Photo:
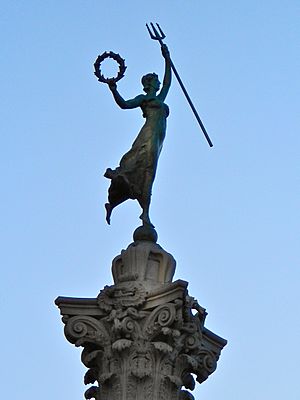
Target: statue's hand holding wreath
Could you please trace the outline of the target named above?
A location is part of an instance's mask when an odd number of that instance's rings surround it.
[[[115,80],[113,79],[112,79],[107,82],[110,90],[113,92],[117,90],[117,85]]]

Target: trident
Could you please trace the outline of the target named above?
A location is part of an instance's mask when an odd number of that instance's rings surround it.
[[[214,147],[205,128],[199,116],[197,111],[194,106],[189,96],[179,75],[171,59],[170,60],[170,64],[172,69],[187,100],[198,122],[207,141],[210,147]],[[161,46],[164,46],[163,39],[166,37],[159,25],[160,24],[156,23],[158,30],[156,28],[153,23],[150,23],[154,33],[152,33],[147,23],[146,26],[151,38],[154,40],[158,40]]]

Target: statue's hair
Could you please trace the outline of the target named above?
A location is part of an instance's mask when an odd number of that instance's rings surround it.
[[[143,86],[143,90],[147,93],[147,92],[151,86],[151,82],[153,79],[154,78],[158,78],[158,75],[154,73],[148,73],[142,77],[141,82]]]

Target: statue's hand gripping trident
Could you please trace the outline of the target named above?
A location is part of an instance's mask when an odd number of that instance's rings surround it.
[[[173,71],[178,81],[180,86],[183,91],[186,98],[193,112],[208,143],[210,147],[214,147],[207,132],[199,116],[197,111],[194,106],[188,94],[178,73],[171,59],[170,60],[170,64]],[[152,22],[150,24],[152,28],[153,32],[151,30],[148,25],[147,23],[146,26],[151,38],[154,40],[157,40],[160,44],[163,50],[164,46],[163,39],[166,37],[164,33],[160,27],[158,23],[157,25],[158,31]]]

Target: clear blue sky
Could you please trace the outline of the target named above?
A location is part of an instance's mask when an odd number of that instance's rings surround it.
[[[208,312],[207,327],[228,340],[215,374],[195,391],[196,398],[208,400],[299,400],[300,281],[299,228],[299,35],[300,2],[296,1],[221,1],[104,1],[97,0],[54,1],[14,0],[2,2],[1,13],[1,194],[1,256],[2,272],[0,294],[2,358],[1,367],[1,398],[81,400],[84,391],[83,378],[85,369],[80,362],[80,352],[65,340],[58,310],[53,303],[56,296],[95,297],[103,286],[112,282],[110,270],[112,259],[131,242],[133,230],[138,226],[139,206],[134,202],[127,202],[115,211],[110,228],[105,224],[103,204],[106,200],[108,182],[102,175],[106,168],[116,166],[122,154],[128,149],[143,123],[139,110],[122,111],[116,106],[107,87],[93,77],[93,63],[97,55],[106,50],[119,52],[128,66],[125,77],[119,84],[119,89],[126,99],[141,93],[140,77],[145,73],[154,71],[163,76],[163,62],[158,44],[149,39],[144,23],[151,21],[160,23],[166,33],[171,55],[214,143],[214,148],[209,149],[174,78],[167,101],[171,110],[166,138],[153,191],[152,216],[159,235],[159,243],[177,259],[176,277],[190,282],[190,292]]]

